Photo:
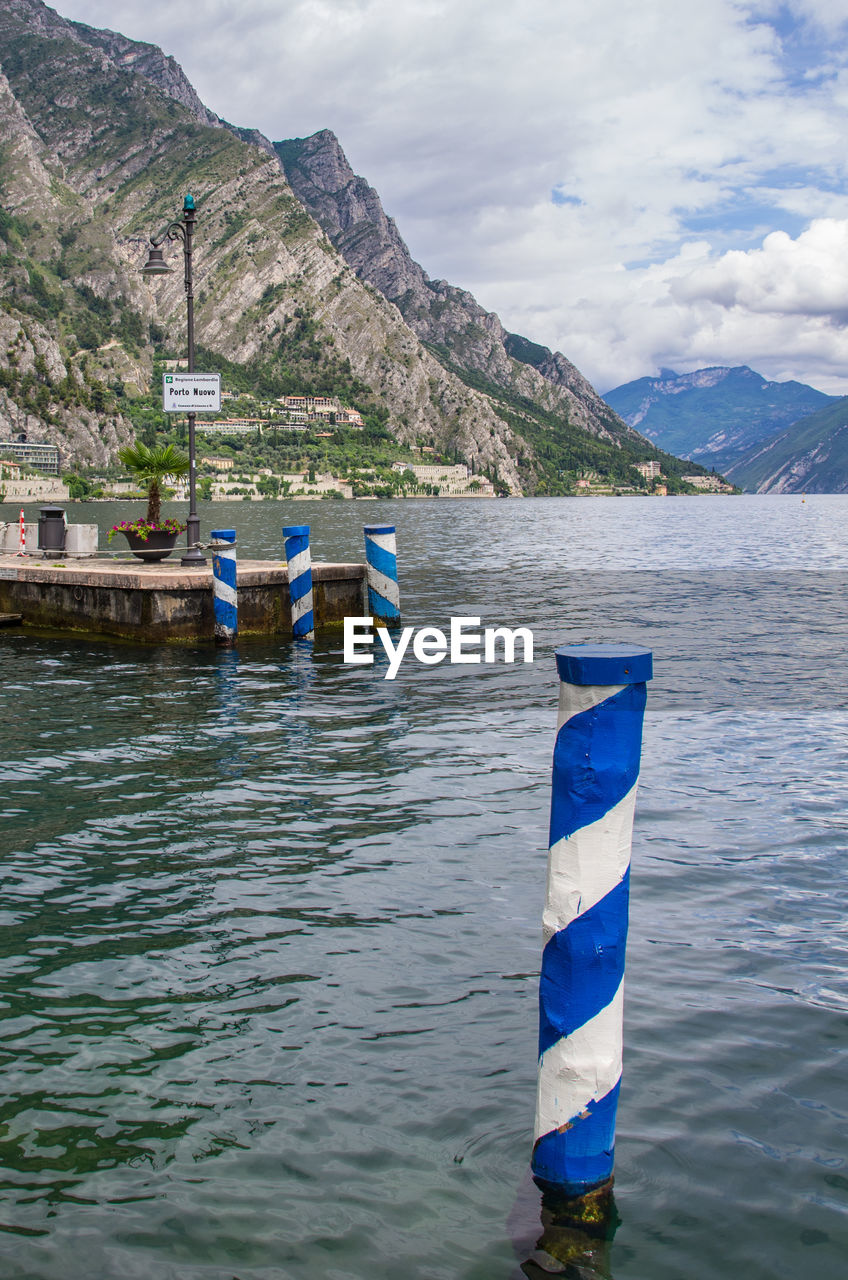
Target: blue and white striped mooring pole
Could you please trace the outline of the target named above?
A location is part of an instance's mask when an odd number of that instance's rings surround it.
[[[309,542],[309,525],[282,527],[288,571],[293,635],[295,639],[314,640],[314,620],[311,557]]]
[[[565,1197],[585,1197],[594,1204],[586,1218],[602,1216],[612,1187],[616,1111],[622,1072],[622,1020],[632,832],[647,682],[652,676],[652,652],[623,644],[563,646],[555,652],[560,685],[557,738],[554,749],[548,873],[543,923],[544,946],[540,982],[539,1072],[532,1172],[538,1183]]]
[[[368,593],[368,612],[376,619],[392,625],[400,622],[399,588],[398,584],[396,538],[395,525],[365,525],[364,530],[366,558],[366,573]]]
[[[223,647],[235,646],[238,627],[236,538],[235,529],[220,529],[211,531],[213,558],[214,631],[216,644]]]

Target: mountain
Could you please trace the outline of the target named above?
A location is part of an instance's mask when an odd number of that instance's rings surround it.
[[[293,190],[355,272],[396,306],[412,330],[447,366],[539,402],[547,409],[568,412],[571,421],[594,435],[613,441],[624,435],[636,440],[637,432],[628,432],[576,367],[563,356],[506,331],[496,315],[485,311],[469,293],[440,280],[432,280],[412,257],[394,222],[385,213],[376,190],[352,170],[334,133],[325,129],[305,139],[292,139],[273,143]]]
[[[352,175],[332,134],[299,148],[223,122],[204,106],[177,64],[154,46],[66,20],[37,0],[5,0],[0,11],[0,155],[2,294],[0,301],[0,437],[21,434],[58,443],[77,466],[102,466],[142,425],[155,432],[164,425],[149,396],[154,362],[185,351],[185,304],[181,271],[149,284],[138,275],[150,236],[177,216],[188,189],[196,198],[195,312],[199,359],[265,394],[336,394],[360,409],[371,430],[409,444],[424,443],[489,475],[510,492],[567,492],[575,472],[586,467],[624,483],[642,483],[631,464],[660,455],[672,479],[682,467],[622,422],[564,357],[509,334],[467,294],[428,278],[413,262],[374,193]],[[349,242],[370,237],[375,264],[343,257],[291,187],[285,173],[298,171],[336,203],[320,212],[330,231],[346,216]],[[364,209],[339,199],[338,175]],[[394,280],[385,294],[375,279]]]
[[[392,218],[387,216],[375,189],[353,172],[333,131],[323,130],[311,136],[273,143],[292,189],[357,275],[397,307],[407,324],[445,369],[457,375],[470,387],[488,394],[506,420],[534,447],[535,455],[517,458],[525,483],[534,484],[530,473],[550,451],[553,435],[558,455],[571,467],[580,466],[576,454],[583,452],[583,467],[605,466],[602,452],[592,461],[579,434],[586,431],[603,444],[638,452],[640,460],[646,458],[644,437],[624,423],[565,356],[505,330],[496,314],[485,311],[469,292],[430,277],[413,259]],[[667,475],[680,475],[682,470],[677,459],[657,452]],[[545,481],[555,480],[556,467],[548,467]]]
[[[773,438],[752,448],[735,463],[730,473],[735,483],[751,491],[777,493],[848,493],[848,397],[835,399],[824,408],[796,422]]]
[[[833,398],[797,381],[771,382],[746,366],[730,368],[712,367],[685,374],[662,370],[659,378],[644,378],[616,387],[603,398],[632,426],[667,450],[730,474],[736,461],[751,448],[777,434],[792,423],[832,403]]]

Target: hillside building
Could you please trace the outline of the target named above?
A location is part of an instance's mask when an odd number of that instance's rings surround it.
[[[58,476],[60,472],[60,455],[58,447],[51,444],[4,441],[0,441],[0,456],[37,469],[50,475]]]
[[[681,476],[683,481],[704,492],[723,493],[729,493],[733,492],[733,486],[714,474],[694,474]]]
[[[663,477],[663,473],[661,469],[661,464],[655,460],[651,460],[637,463],[635,469],[647,480],[652,481]]]
[[[392,465],[392,470],[399,473],[409,471],[413,473],[418,484],[438,487],[439,495],[447,497],[460,496],[494,497],[494,487],[491,481],[482,475],[471,476],[467,464],[417,464],[397,462]]]

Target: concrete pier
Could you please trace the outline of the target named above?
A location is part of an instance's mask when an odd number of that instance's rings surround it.
[[[213,576],[211,563],[203,568],[184,568],[177,562],[148,564],[135,560],[58,560],[0,554],[0,614],[20,614],[24,626],[110,635],[151,643],[185,643],[214,640]],[[292,630],[287,564],[279,561],[240,561],[238,565],[239,637],[291,636]],[[360,616],[366,612],[365,564],[316,564],[312,565],[316,632],[342,624],[345,615]]]

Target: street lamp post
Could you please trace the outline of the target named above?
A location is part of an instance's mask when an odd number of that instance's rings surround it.
[[[148,260],[141,269],[142,273],[150,276],[168,274],[173,270],[165,263],[161,245],[167,240],[179,240],[183,243],[187,319],[188,373],[194,373],[194,305],[192,260],[194,227],[196,215],[194,198],[188,193],[184,200],[182,221],[173,221],[158,238],[151,239]],[[200,526],[196,502],[196,453],[195,432],[196,414],[191,410],[188,415],[189,449],[189,511],[186,536],[187,544],[186,554],[181,558],[181,564],[187,566],[206,565],[206,560],[200,548]]]

